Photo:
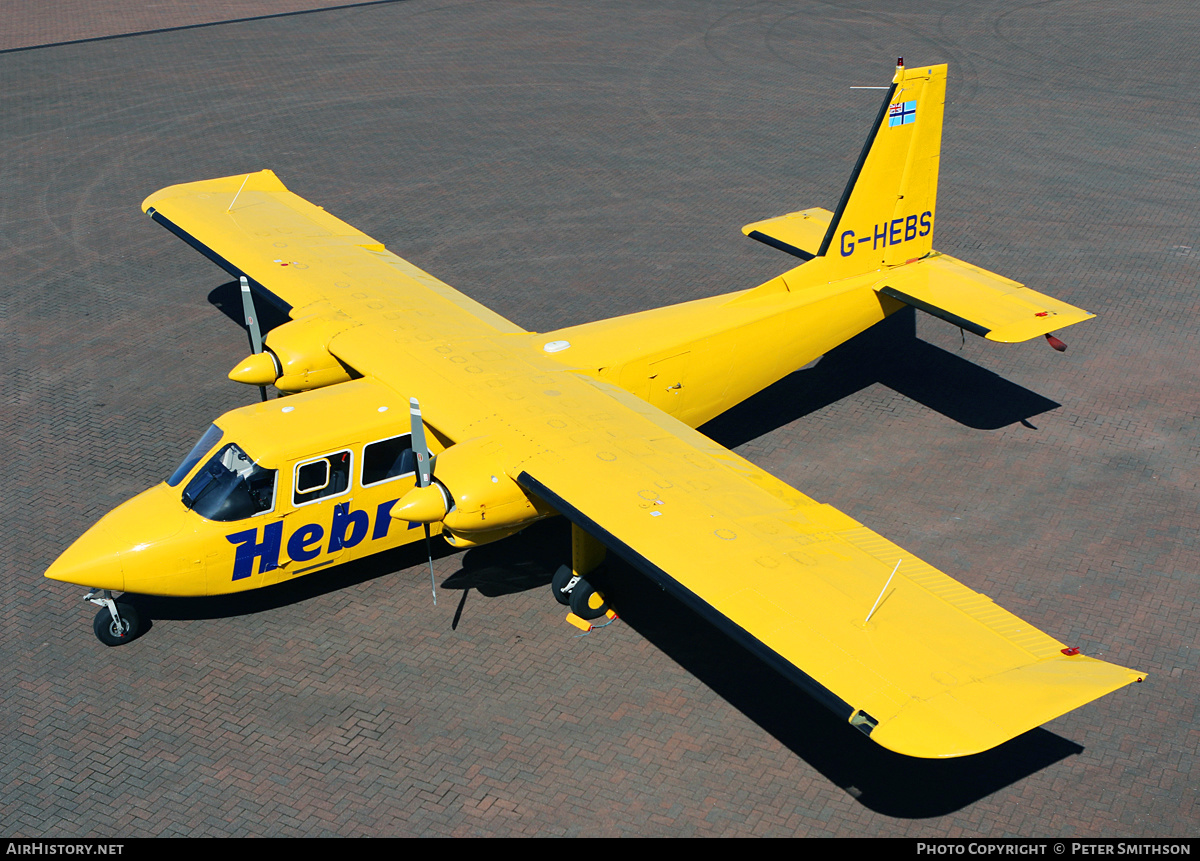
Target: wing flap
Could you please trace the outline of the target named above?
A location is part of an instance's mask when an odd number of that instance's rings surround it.
[[[1064,645],[832,508],[813,501],[696,432],[603,382],[587,381],[619,404],[593,417],[594,444],[544,439],[545,450],[526,461],[518,481],[676,596],[816,696],[845,720],[865,711],[875,739],[897,752],[930,758],[980,752],[1138,678],[1136,671],[1062,652]]]
[[[745,225],[741,230],[745,235],[806,261],[816,256],[834,214],[824,208],[813,208]]]
[[[1096,316],[1089,312],[1028,288],[1017,282],[944,254],[935,253],[927,258],[895,269],[874,286],[877,291],[925,311],[991,340],[1006,343],[1014,343],[1050,333]]]

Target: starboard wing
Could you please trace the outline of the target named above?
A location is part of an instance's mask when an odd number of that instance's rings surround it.
[[[517,481],[626,560],[885,747],[914,757],[952,757],[981,752],[1140,678],[1136,671],[1065,651],[1061,643],[827,505],[820,504],[628,393],[602,382],[589,380],[611,406],[588,416],[589,443],[544,440],[542,452],[527,460]]]

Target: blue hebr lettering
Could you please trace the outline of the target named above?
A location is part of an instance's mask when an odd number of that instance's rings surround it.
[[[288,554],[291,559],[297,561],[305,561],[313,559],[320,554],[320,543],[324,535],[324,529],[319,524],[308,524],[297,530],[289,539],[287,545]]]
[[[350,510],[350,503],[346,502],[335,505],[330,535],[329,552],[335,552],[344,548],[356,546],[366,537],[369,527],[369,517],[365,511],[357,510]]]
[[[398,499],[382,503],[378,506],[376,516],[375,526],[372,535],[372,540],[383,538],[387,536],[392,519],[390,514],[392,507],[399,501]]]
[[[254,558],[259,558],[259,574],[277,568],[283,528],[282,522],[269,523],[264,527],[262,543],[257,542],[258,532],[257,528],[229,535],[225,538],[232,544],[237,545],[232,580],[236,581],[251,576]]]
[[[399,500],[395,499],[377,505],[375,528],[371,532],[370,519],[366,511],[351,510],[349,502],[338,504],[334,508],[328,552],[332,553],[360,544],[369,534],[372,540],[387,538],[392,520],[391,511]],[[237,547],[232,578],[235,581],[251,576],[255,557],[260,559],[259,574],[278,568],[282,543],[283,522],[275,522],[264,526],[262,543],[258,542],[258,529],[252,529],[228,535],[226,539]],[[311,523],[299,527],[288,539],[286,548],[289,559],[299,562],[312,560],[322,553],[321,544],[326,530],[319,524]]]

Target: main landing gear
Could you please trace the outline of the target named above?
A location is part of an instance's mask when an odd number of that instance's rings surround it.
[[[125,603],[118,603],[113,600],[110,590],[92,590],[83,599],[101,607],[93,622],[93,630],[99,640],[107,646],[118,646],[130,642],[142,633],[143,629],[137,611],[132,605]]]
[[[609,606],[603,594],[582,577],[575,574],[569,566],[561,565],[553,577],[551,583],[551,588],[555,598],[561,604],[568,606],[573,614],[588,621],[602,617],[608,612]]]
[[[555,599],[561,604],[568,606],[573,614],[581,619],[589,621],[607,615],[610,606],[603,595],[585,579],[602,564],[605,554],[603,545],[572,523],[572,565],[561,565],[551,579],[551,588]]]

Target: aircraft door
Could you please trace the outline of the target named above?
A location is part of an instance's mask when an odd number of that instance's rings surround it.
[[[288,500],[290,507],[284,516],[280,568],[273,582],[278,582],[341,562],[347,548],[363,540],[368,527],[364,516],[355,516],[353,509],[353,453],[348,449],[313,457],[302,458],[292,465]]]

